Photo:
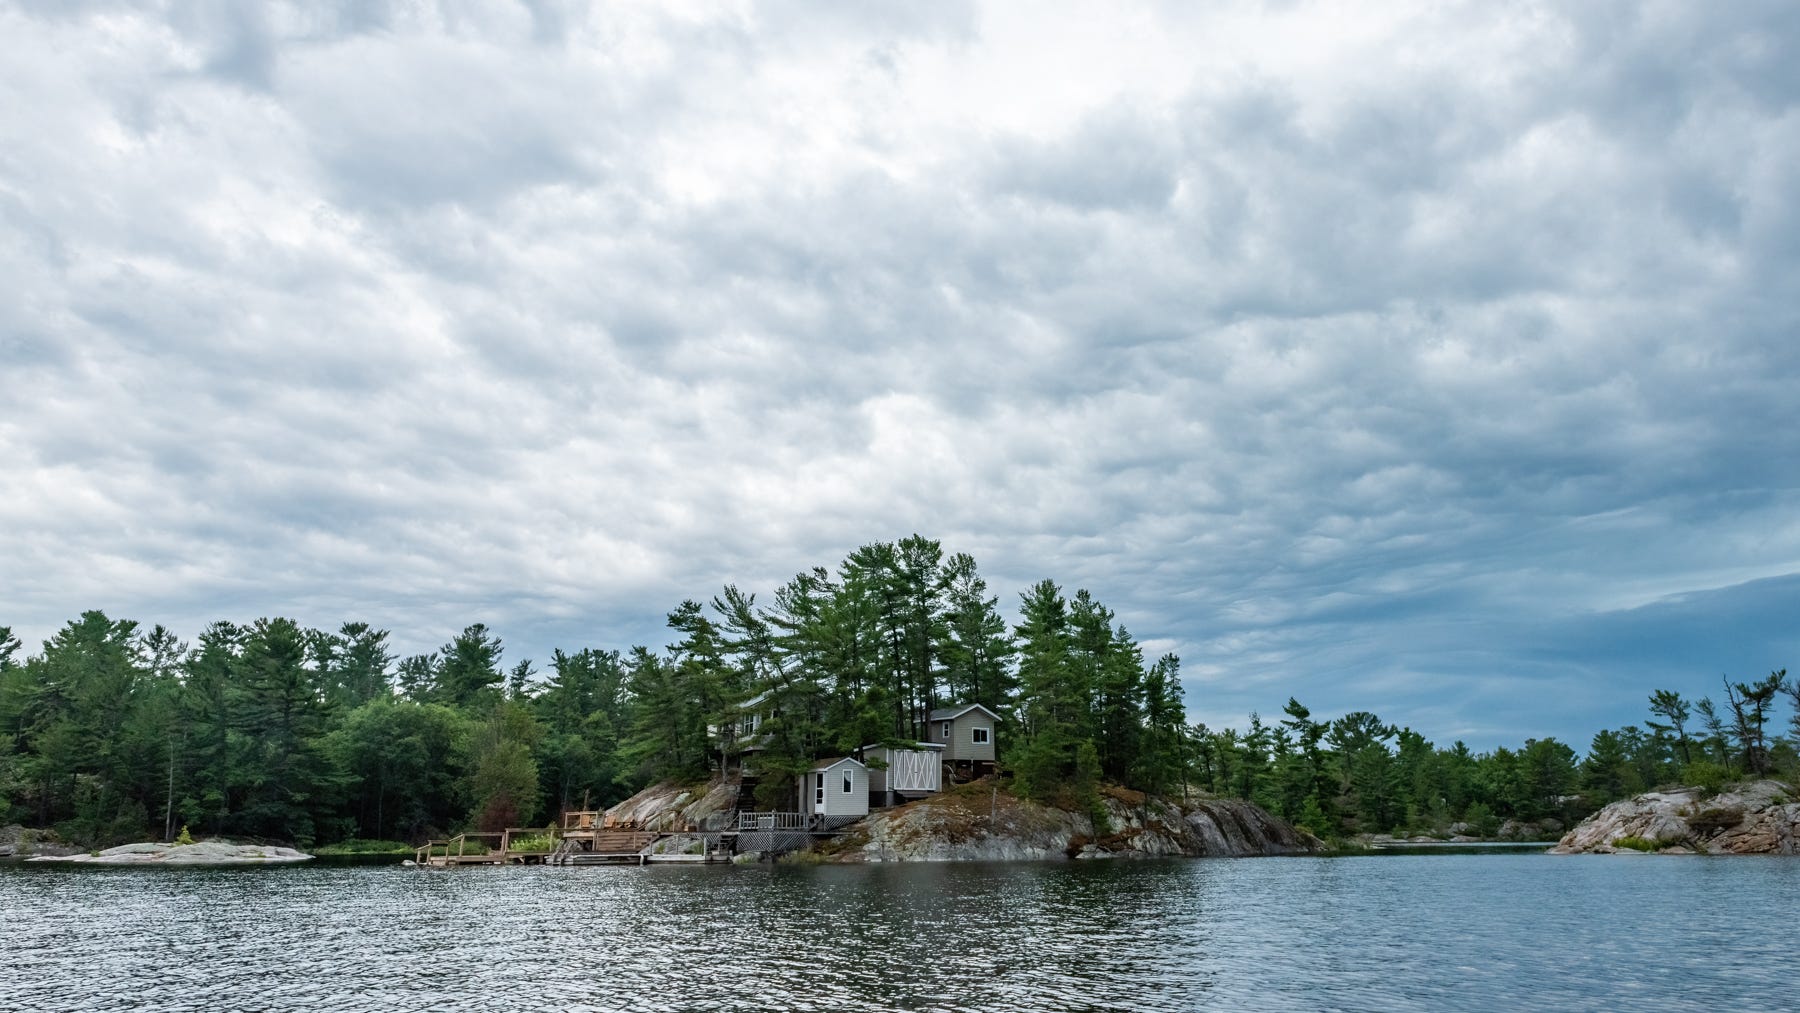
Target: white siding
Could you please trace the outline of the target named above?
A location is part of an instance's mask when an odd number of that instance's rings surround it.
[[[869,812],[869,784],[867,767],[852,758],[846,758],[821,771],[809,771],[806,777],[802,812],[828,816],[863,816]],[[816,783],[820,773],[825,774],[823,808],[816,805]],[[844,791],[846,771],[850,777],[849,792]]]
[[[941,789],[942,756],[940,750],[911,750],[889,749],[884,752],[889,766],[886,772],[887,787],[895,791],[914,791],[935,792]]]

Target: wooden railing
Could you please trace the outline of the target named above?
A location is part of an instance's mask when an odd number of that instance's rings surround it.
[[[425,864],[433,855],[433,850],[440,846],[444,848],[443,857],[465,858],[467,846],[471,838],[492,839],[503,842],[499,850],[504,851],[504,834],[500,832],[465,832],[452,838],[440,840],[430,840],[416,849],[416,860],[421,864]],[[453,844],[455,848],[454,854],[450,851]],[[477,852],[482,855],[487,852]]]
[[[805,830],[810,828],[811,818],[808,814],[792,812],[738,812],[737,830],[744,831]]]
[[[568,811],[563,813],[562,820],[562,830],[567,831],[586,831],[600,828],[603,824],[605,815],[604,811],[593,811]]]

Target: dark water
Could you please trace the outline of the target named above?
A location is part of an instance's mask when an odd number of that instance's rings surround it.
[[[1331,858],[804,868],[730,867],[414,869],[343,866],[225,870],[143,870],[0,866],[0,1009],[9,1010],[1041,1010],[1800,1010],[1795,918],[1800,909],[1800,860],[1437,854]]]

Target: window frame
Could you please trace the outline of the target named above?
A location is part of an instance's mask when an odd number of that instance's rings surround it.
[[[991,729],[987,726],[972,726],[971,731],[971,745],[986,745],[991,744],[992,739],[991,734]]]

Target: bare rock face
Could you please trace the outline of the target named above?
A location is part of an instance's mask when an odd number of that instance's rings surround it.
[[[700,789],[667,783],[653,785],[607,810],[605,816],[608,822],[658,831],[668,831],[689,829],[708,830],[727,829],[726,824],[732,816],[738,795],[738,785],[734,782],[716,779]]]
[[[1568,832],[1550,852],[1554,854],[1638,852],[1724,854],[1800,854],[1800,802],[1791,801],[1796,793],[1791,786],[1771,779],[1745,783],[1709,798],[1702,789],[1685,787],[1646,793],[1607,806]]]
[[[1273,816],[1253,803],[1237,800],[1214,800],[1194,803],[1185,816],[1185,821],[1198,837],[1202,849],[1182,853],[1221,856],[1270,855],[1305,853],[1323,849],[1322,843],[1312,836]]]
[[[29,859],[34,862],[57,862],[108,865],[215,866],[290,864],[311,860],[313,856],[290,848],[258,845],[237,845],[221,842],[206,841],[189,845],[146,843],[125,845],[91,854],[84,853],[60,856],[42,856]]]
[[[1090,815],[1044,806],[975,785],[874,814],[855,826],[836,845],[825,848],[828,859],[841,862],[1082,859],[1126,857],[1276,855],[1319,850],[1321,843],[1248,802],[1210,799],[1183,805],[1125,790],[1110,790],[1102,799],[1107,825],[1098,832]]]
[[[81,849],[58,842],[48,831],[28,829],[16,823],[0,827],[0,860],[30,858],[36,856],[58,856],[81,853]]]
[[[1320,850],[1322,843],[1250,803],[1233,800],[1205,800],[1181,804],[1122,789],[1109,789],[1102,799],[1107,825],[1099,834],[1090,815],[1036,804],[993,789],[991,783],[967,785],[892,809],[880,810],[847,829],[845,836],[824,848],[827,859],[840,862],[1081,859],[1118,857],[1279,855]],[[704,787],[656,784],[606,811],[606,821],[654,830],[706,832],[733,828],[738,790],[736,782],[715,780]],[[671,838],[662,845],[671,852],[693,851],[699,838]]]

